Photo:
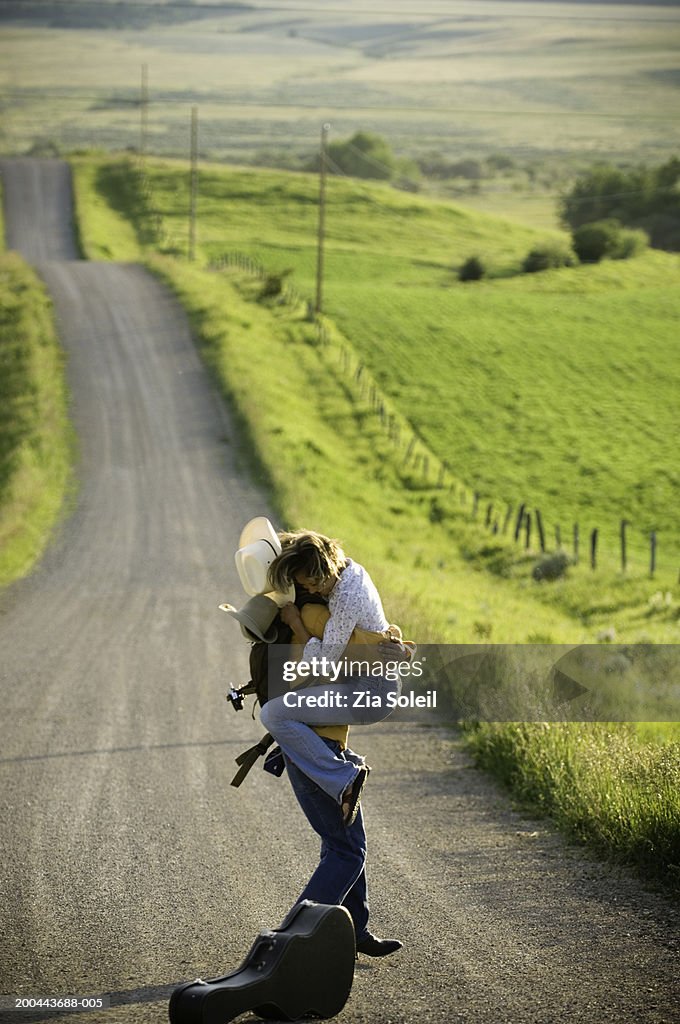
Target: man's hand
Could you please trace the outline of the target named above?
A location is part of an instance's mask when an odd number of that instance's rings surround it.
[[[306,644],[311,636],[304,625],[299,608],[293,603],[288,603],[281,608],[280,615],[282,621],[292,629],[295,640],[299,643]]]
[[[302,625],[302,621],[300,611],[294,603],[288,603],[281,608],[280,612],[280,616],[283,622],[295,631],[298,626]]]
[[[377,645],[377,650],[381,658],[385,661],[410,661],[413,651],[400,641],[396,640],[390,641],[386,640]]]

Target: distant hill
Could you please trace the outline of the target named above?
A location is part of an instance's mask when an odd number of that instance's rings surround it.
[[[259,11],[267,13],[268,9],[247,3],[195,2],[191,0],[85,0],[3,0],[0,4],[0,22],[27,22],[58,28],[81,28],[104,29],[140,28],[161,24],[177,24],[196,20]],[[567,0],[568,3],[646,6],[680,6],[680,0],[656,0],[651,4],[633,0]],[[537,0],[549,4],[558,3],[564,5],[564,0]],[[518,0],[504,0],[508,3],[514,3]]]
[[[188,0],[176,3],[163,1],[139,3],[121,0],[42,0],[4,0],[0,5],[0,22],[24,22],[58,28],[114,29],[144,28],[153,25],[171,25],[199,19],[233,15],[255,10],[252,5],[245,3],[196,4]]]

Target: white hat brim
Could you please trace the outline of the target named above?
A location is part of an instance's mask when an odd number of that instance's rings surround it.
[[[239,540],[238,548],[240,549],[260,540],[266,541],[273,548],[275,555],[280,554],[282,549],[280,540],[270,521],[265,516],[259,516],[252,519],[246,524],[241,533]]]

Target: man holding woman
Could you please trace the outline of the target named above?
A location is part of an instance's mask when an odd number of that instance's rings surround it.
[[[398,693],[399,683],[381,675],[351,678],[352,683],[377,698],[372,709],[354,710],[351,705],[333,713],[324,707],[288,706],[283,696],[269,700],[261,710],[261,720],[283,751],[294,792],[307,819],[322,840],[320,863],[299,898],[346,906],[354,921],[358,951],[372,957],[389,955],[402,947],[398,940],[380,940],[367,930],[369,912],[365,871],[366,839],[359,799],[370,770],[362,758],[347,747],[348,725],[378,722],[390,713],[385,699],[389,693]],[[365,568],[346,556],[337,542],[311,530],[279,534],[281,551],[269,566],[269,580],[274,591],[284,592],[293,584],[325,599],[330,613],[321,638],[315,637],[306,629],[300,609],[292,602],[281,608],[281,618],[291,627],[294,641],[303,646],[301,665],[315,659],[317,664],[340,663],[356,628],[384,635],[384,642],[375,648],[384,658],[408,658],[407,648],[389,639],[387,619],[377,590]],[[341,725],[339,738],[319,735],[313,727]],[[314,686],[315,696],[327,691],[339,692],[346,682]]]

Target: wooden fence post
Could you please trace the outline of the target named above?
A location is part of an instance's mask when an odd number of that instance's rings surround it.
[[[506,514],[503,523],[502,532],[505,536],[512,515],[513,507],[510,503],[507,508]]]
[[[544,529],[540,512],[537,508],[535,511],[536,523],[539,536],[539,541],[541,552],[544,553],[546,549],[545,544],[545,536]]]
[[[597,528],[594,528],[591,533],[590,544],[590,555],[591,569],[595,570],[597,563],[597,550],[598,536],[599,532]]]
[[[622,518],[620,525],[621,560],[621,567],[623,572],[625,572],[627,568],[627,544],[626,529],[628,525],[628,521]]]
[[[655,574],[656,566],[657,544],[657,535],[656,530],[653,530],[650,535],[650,576],[653,578]]]
[[[479,499],[480,496],[478,491],[475,491],[473,497],[472,518],[476,518],[477,514]]]
[[[527,551],[530,547],[531,539],[531,535],[532,517],[530,512],[527,512],[525,516],[526,531],[525,542],[525,548]]]
[[[488,529],[490,527],[493,509],[493,503],[488,503],[486,512],[485,525]]]
[[[561,535],[561,529],[559,524],[555,524],[555,535],[556,545],[559,550],[562,546]]]
[[[519,508],[516,522],[514,534],[514,539],[516,543],[519,538],[520,531],[523,523],[526,505],[522,503]]]
[[[577,564],[579,560],[579,524],[575,522],[573,529],[573,543],[574,559],[574,563]]]

